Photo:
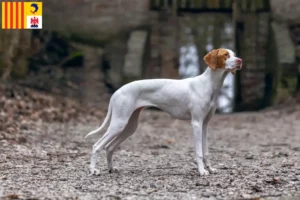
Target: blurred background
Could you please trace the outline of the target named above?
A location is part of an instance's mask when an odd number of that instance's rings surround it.
[[[196,76],[202,73],[206,67],[203,61],[203,56],[212,49],[222,47],[232,49],[244,60],[244,68],[236,76],[230,75],[226,78],[219,100],[218,112],[253,111],[270,106],[277,105],[292,99],[300,88],[299,72],[300,68],[300,8],[298,0],[242,0],[238,1],[230,0],[114,0],[107,1],[85,0],[67,0],[63,1],[54,0],[43,3],[43,30],[0,30],[0,75],[2,81],[17,82],[21,85],[78,99],[86,104],[91,104],[102,100],[107,101],[107,93],[111,94],[122,85],[133,80],[153,78],[184,78]]]

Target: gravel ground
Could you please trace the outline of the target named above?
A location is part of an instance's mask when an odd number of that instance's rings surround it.
[[[100,161],[98,166],[102,171],[100,176],[88,176],[88,168],[92,144],[98,139],[99,135],[83,140],[84,135],[95,128],[100,122],[57,124],[40,124],[33,130],[29,127],[21,133],[26,136],[26,142],[17,144],[5,140],[0,141],[0,196],[7,199],[19,198],[56,199],[181,199],[300,199],[300,196],[291,198],[283,197],[300,195],[300,131],[299,114],[285,114],[278,111],[272,111],[256,113],[246,113],[227,115],[215,115],[210,123],[208,138],[212,165],[218,169],[218,174],[201,177],[198,174],[194,159],[194,152],[192,132],[190,122],[175,120],[161,112],[145,110],[142,114],[137,132],[124,143],[114,155],[114,165],[119,171],[109,175],[106,165],[105,152],[101,153]]]

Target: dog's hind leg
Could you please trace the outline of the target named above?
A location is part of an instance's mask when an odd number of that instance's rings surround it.
[[[122,105],[123,104],[119,104],[119,105],[113,108],[112,113],[110,124],[107,131],[100,140],[96,142],[93,146],[93,147],[90,166],[90,171],[91,173],[96,175],[99,173],[97,169],[96,171],[95,165],[96,167],[96,161],[98,156],[98,152],[106,145],[116,137],[120,135],[123,131],[127,125],[128,122],[133,112],[132,108],[128,106],[127,107]]]
[[[138,109],[134,111],[134,112],[131,116],[129,121],[127,125],[121,134],[115,138],[108,144],[107,144],[105,148],[106,148],[107,163],[110,174],[113,170],[112,161],[112,157],[114,152],[120,145],[123,142],[134,133],[138,126],[138,122],[139,116],[140,113],[143,108],[138,108]]]

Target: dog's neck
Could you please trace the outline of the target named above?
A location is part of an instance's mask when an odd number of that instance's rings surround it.
[[[211,87],[212,90],[214,95],[213,96],[212,98],[215,100],[219,94],[220,91],[222,87],[224,81],[229,72],[224,70],[225,69],[216,69],[214,72],[210,67],[206,67],[208,68],[202,74],[205,79],[207,79],[207,83],[208,83],[212,84],[207,87]]]
[[[204,71],[202,75],[210,80],[210,82],[214,84],[213,87],[215,89],[219,88],[219,90],[222,86],[225,79],[229,72],[224,70],[225,69],[216,69],[214,72],[210,67],[206,67],[208,68]]]

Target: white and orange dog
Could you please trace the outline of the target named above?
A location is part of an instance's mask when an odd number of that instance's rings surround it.
[[[93,145],[90,167],[90,172],[96,175],[100,173],[96,168],[96,161],[99,150],[106,149],[109,172],[113,171],[112,162],[112,157],[116,148],[131,135],[134,133],[138,125],[138,121],[139,115],[143,108],[148,107],[156,107],[168,113],[175,118],[183,120],[191,120],[194,136],[196,155],[196,159],[200,175],[207,175],[216,171],[210,164],[208,157],[207,130],[208,123],[216,109],[217,98],[226,76],[229,72],[234,73],[242,67],[242,60],[236,56],[233,51],[226,49],[216,49],[208,53],[204,58],[204,62],[209,66],[203,74],[195,77],[181,80],[161,79],[155,79],[135,81],[125,85],[115,92],[111,97],[106,118],[100,127],[86,135],[86,137],[96,133],[104,133],[107,127],[107,130],[103,137]]]

